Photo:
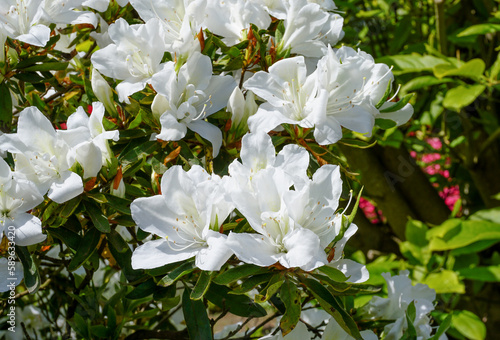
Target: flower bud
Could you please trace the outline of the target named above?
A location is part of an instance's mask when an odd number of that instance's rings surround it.
[[[247,122],[249,117],[256,113],[258,106],[255,101],[255,97],[252,91],[247,91],[245,99],[242,92],[237,86],[233,91],[230,97],[228,102],[227,111],[231,112],[232,116],[231,118],[232,122],[231,130],[243,134],[248,131],[248,127]]]
[[[95,95],[99,101],[103,103],[107,111],[111,113],[114,117],[118,114],[114,103],[112,90],[108,83],[96,69],[92,69],[91,83],[92,89]]]

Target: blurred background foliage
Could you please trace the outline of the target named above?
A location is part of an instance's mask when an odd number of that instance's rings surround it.
[[[442,309],[434,316],[441,319],[449,307],[455,308],[450,334],[457,338],[483,339],[488,329],[488,339],[494,339],[500,328],[500,264],[499,260],[500,186],[499,140],[500,84],[500,22],[499,1],[477,0],[378,1],[336,1],[337,6],[345,12],[343,43],[357,47],[373,55],[376,60],[392,66],[397,84],[401,84],[399,98],[411,92],[415,112],[410,122],[401,128],[377,132],[373,138],[378,140],[377,146],[365,149],[356,149],[340,145],[351,171],[360,173],[366,201],[362,207],[366,216],[358,216],[356,221],[361,230],[356,236],[357,244],[376,260],[370,264],[373,273],[391,268],[402,257],[412,269],[414,279],[424,282],[441,293]],[[398,256],[377,255],[392,252]],[[406,223],[406,216],[411,216],[410,222]],[[486,329],[479,321],[485,321]]]

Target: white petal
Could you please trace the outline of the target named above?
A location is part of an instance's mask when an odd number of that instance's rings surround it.
[[[43,25],[36,25],[31,27],[29,33],[18,36],[15,38],[23,42],[36,46],[44,47],[50,39],[50,35],[51,31],[47,26]]]
[[[201,248],[199,252],[196,256],[196,266],[201,269],[207,271],[218,271],[226,261],[230,258],[233,253],[230,248],[226,244],[227,236],[216,232],[211,230],[209,230],[207,241],[208,248]]]
[[[148,241],[134,250],[131,260],[132,269],[150,269],[160,267],[164,265],[185,260],[195,256],[199,249],[187,249],[181,252],[173,250],[170,247],[167,240],[161,239],[158,240]]]
[[[381,113],[375,116],[375,118],[379,118],[392,120],[399,126],[405,123],[410,119],[414,112],[413,106],[410,104],[406,104],[403,108],[397,111],[393,112],[385,113]],[[385,103],[384,103],[380,109],[381,110],[394,104],[395,103],[389,102]]]
[[[58,180],[52,183],[48,192],[48,197],[55,202],[60,204],[65,202],[77,196],[83,192],[83,183],[81,177],[77,174],[71,171],[67,171],[61,174],[61,178]]]
[[[217,157],[218,153],[222,144],[222,133],[219,128],[205,121],[201,120],[197,120],[189,123],[187,127],[212,143],[213,151],[213,157]]]
[[[267,241],[262,235],[242,233],[235,233],[231,232],[228,237],[226,244],[235,254],[243,262],[265,267],[273,264],[277,262],[279,258],[278,249]]]
[[[320,248],[320,241],[317,235],[313,232],[307,229],[299,228],[284,236],[283,242],[288,252],[282,256],[279,263],[288,268],[304,266],[312,261],[315,262],[313,266],[308,266],[307,270],[311,270],[322,265],[327,263],[327,259],[324,250]]]
[[[175,217],[171,217],[172,214],[163,196],[159,195],[148,197],[143,197],[135,199],[131,204],[131,208],[132,216],[138,227],[147,232],[163,237],[173,234],[167,230],[170,230],[175,224]]]
[[[246,134],[242,139],[242,145],[240,155],[243,165],[250,168],[255,173],[258,171],[274,164],[275,158],[275,149],[270,136],[266,133],[262,131],[258,131],[254,133]]]
[[[102,158],[101,151],[94,143],[90,142],[86,142],[81,144],[77,146],[75,151],[76,155],[76,159],[84,169],[84,178],[96,177],[102,167]]]
[[[130,102],[128,98],[128,96],[129,96],[143,89],[146,85],[146,80],[138,81],[136,80],[134,81],[125,80],[116,86],[116,90],[119,96],[119,98],[120,102],[124,102],[128,104]]]
[[[26,213],[22,213],[17,215],[13,223],[16,227],[16,237],[15,241],[17,245],[22,246],[27,246],[39,243],[45,240],[47,236],[42,233],[41,221],[36,217],[30,214]]]
[[[178,122],[174,116],[168,112],[165,112],[160,118],[161,126],[161,130],[160,134],[156,135],[156,139],[167,141],[176,141],[182,139],[186,135],[187,129],[186,125]]]
[[[348,278],[347,282],[355,283],[359,283],[366,282],[369,278],[369,273],[365,265],[356,262],[348,259],[341,259],[337,261],[327,265],[333,267],[341,271]]]

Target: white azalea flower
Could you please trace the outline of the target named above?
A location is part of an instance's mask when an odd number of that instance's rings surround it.
[[[70,147],[56,132],[47,118],[35,107],[28,107],[19,114],[17,133],[0,135],[0,149],[8,151],[14,154],[16,170],[25,175],[29,180],[34,182],[41,194],[48,192],[48,197],[58,203],[63,203],[83,192],[83,185],[81,177],[69,170],[75,159],[75,155],[70,152]]]
[[[116,88],[120,101],[129,103],[128,96],[143,89],[151,80],[153,75],[160,71],[161,67],[160,64],[165,51],[162,32],[159,20],[155,19],[151,19],[145,24],[130,26],[124,19],[120,18],[114,24],[110,25],[108,30],[110,38],[114,43],[107,46],[93,53],[91,60],[94,67],[101,73],[109,77],[123,81]]]
[[[173,166],[164,173],[161,183],[162,194],[151,197],[135,199],[131,205],[132,217],[141,229],[161,237],[161,239],[149,241],[138,247],[132,255],[132,266],[136,269],[145,269],[154,268],[195,257],[195,263],[198,268],[210,271],[219,270],[232,254],[230,250],[226,245],[226,236],[218,231],[220,226],[233,209],[233,205],[225,197],[223,179],[215,175],[209,175],[200,167],[195,165],[187,173],[179,166]]]
[[[155,18],[159,20],[163,26],[164,37],[166,46],[166,50],[174,54],[179,58],[185,59],[195,51],[201,52],[197,35],[202,27],[203,15],[206,11],[206,0],[165,0],[155,1],[131,0],[130,2],[141,18],[145,21]]]
[[[244,83],[244,87],[252,91],[260,97],[267,101],[259,107],[256,114],[249,118],[248,123],[251,131],[261,130],[267,133],[283,123],[296,124],[305,128],[310,128],[324,120],[328,95],[327,91],[318,87],[316,73],[306,76],[307,71],[303,56],[281,60],[270,67],[269,72],[259,71]]]
[[[242,145],[240,153],[241,163],[236,159],[230,164],[228,169],[231,177],[235,179],[235,184],[233,187],[242,186],[246,186],[251,177],[261,170],[274,167],[279,168],[285,172],[292,180],[294,185],[298,186],[303,182],[308,181],[307,170],[309,163],[309,153],[303,148],[294,144],[286,145],[277,155],[270,136],[266,133],[262,132],[247,133],[242,139]]]
[[[413,286],[411,281],[408,276],[409,271],[401,271],[399,275],[393,276],[389,273],[381,273],[387,283],[388,291],[388,298],[382,298],[375,295],[370,302],[363,308],[367,316],[372,319],[395,320],[395,322],[384,327],[385,339],[392,340],[396,340],[401,338],[405,329],[408,327],[406,317],[406,311],[410,303],[413,301],[416,309],[416,316],[414,321],[414,325],[417,333],[417,339],[427,339],[431,337],[430,319],[428,315],[434,308],[433,302],[436,297],[435,291],[424,284],[417,284]]]
[[[234,45],[246,39],[248,30],[251,23],[262,29],[266,29],[271,24],[271,19],[264,7],[252,1],[240,0],[208,0],[205,15],[205,26],[212,32],[223,37],[222,41],[228,45]]]
[[[281,169],[272,167],[260,171],[251,177],[250,182],[251,189],[243,188],[236,189],[230,194],[236,207],[247,220],[251,226],[258,234],[238,233],[229,233],[227,244],[241,261],[261,266],[269,266],[278,262],[286,268],[299,267],[305,270],[311,270],[327,263],[326,255],[320,244],[320,239],[313,231],[300,226],[291,218],[282,197],[293,183],[290,177]]]
[[[75,11],[74,9],[81,8],[82,4],[82,0],[3,0],[0,4],[0,28],[6,32],[7,36],[32,45],[43,47],[49,41],[51,32],[48,26],[53,23],[60,24],[90,24],[95,27],[97,24],[97,18],[94,13],[86,11]]]
[[[388,118],[399,114],[393,113],[387,116],[380,113],[376,106],[383,97],[387,88],[394,78],[387,64],[376,64],[371,56],[361,51],[357,52],[348,47],[342,47],[337,51],[329,48],[327,54],[318,62],[317,75],[322,88],[328,91],[328,100],[326,112],[326,119],[324,123],[316,125],[315,138],[319,144],[331,144],[337,142],[342,136],[342,126],[360,133],[370,134],[374,125],[375,118]],[[399,112],[401,125],[409,119],[413,111],[409,104]]]
[[[156,112],[163,112],[160,118],[162,128],[160,133],[155,138],[168,141],[178,141],[186,135],[187,127],[212,143],[214,158],[218,154],[222,141],[222,132],[216,127],[203,119],[226,106],[228,99],[236,85],[235,80],[230,76],[218,76],[212,75],[212,66],[210,58],[199,53],[195,52],[180,69],[177,75],[175,69],[175,63],[167,62],[162,71],[153,76],[152,85],[158,93],[153,104]]]
[[[79,107],[75,113],[68,117],[67,124],[67,130],[58,130],[57,132],[68,144],[71,148],[71,152],[75,153],[76,159],[84,169],[84,178],[96,177],[102,166],[111,161],[112,155],[108,143],[109,138],[117,142],[119,138],[119,134],[118,130],[108,131],[105,130],[102,122],[105,112],[103,104],[95,101],[92,105],[92,113],[89,117],[84,110],[83,107]]]
[[[7,163],[0,157],[0,240],[3,235],[10,236],[9,232],[14,231],[16,236],[14,240],[17,245],[25,246],[35,244],[43,241],[46,237],[42,232],[41,221],[36,217],[26,212],[43,202],[43,198],[33,183],[29,181],[22,175],[18,173],[12,172]]]
[[[286,3],[286,16],[284,19],[285,30],[281,41],[278,46],[279,51],[290,49],[290,53],[302,55],[306,57],[320,57],[324,55],[327,47],[322,41],[318,40],[325,25],[330,18],[329,14],[321,9],[319,5],[315,3],[310,3],[306,0],[291,0]]]
[[[348,334],[338,323],[334,318],[330,318],[324,330],[322,338],[324,339],[347,340],[354,340],[355,338]],[[363,340],[378,340],[377,335],[373,331],[369,330],[360,331],[361,336]]]

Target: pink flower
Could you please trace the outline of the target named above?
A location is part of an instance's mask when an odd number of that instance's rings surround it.
[[[440,150],[442,148],[442,144],[441,140],[437,137],[431,137],[433,138],[428,138],[426,141],[430,146],[436,150]]]
[[[410,151],[410,155],[412,158],[416,158],[417,156],[417,152],[415,151]]]
[[[436,161],[440,159],[441,159],[441,155],[438,153],[432,153],[430,154],[424,154],[422,157],[422,162],[427,163],[431,163]]]
[[[440,197],[444,199],[445,203],[449,208],[452,211],[455,204],[460,198],[460,192],[458,184],[453,186],[449,187],[442,188],[444,189],[439,193]]]

